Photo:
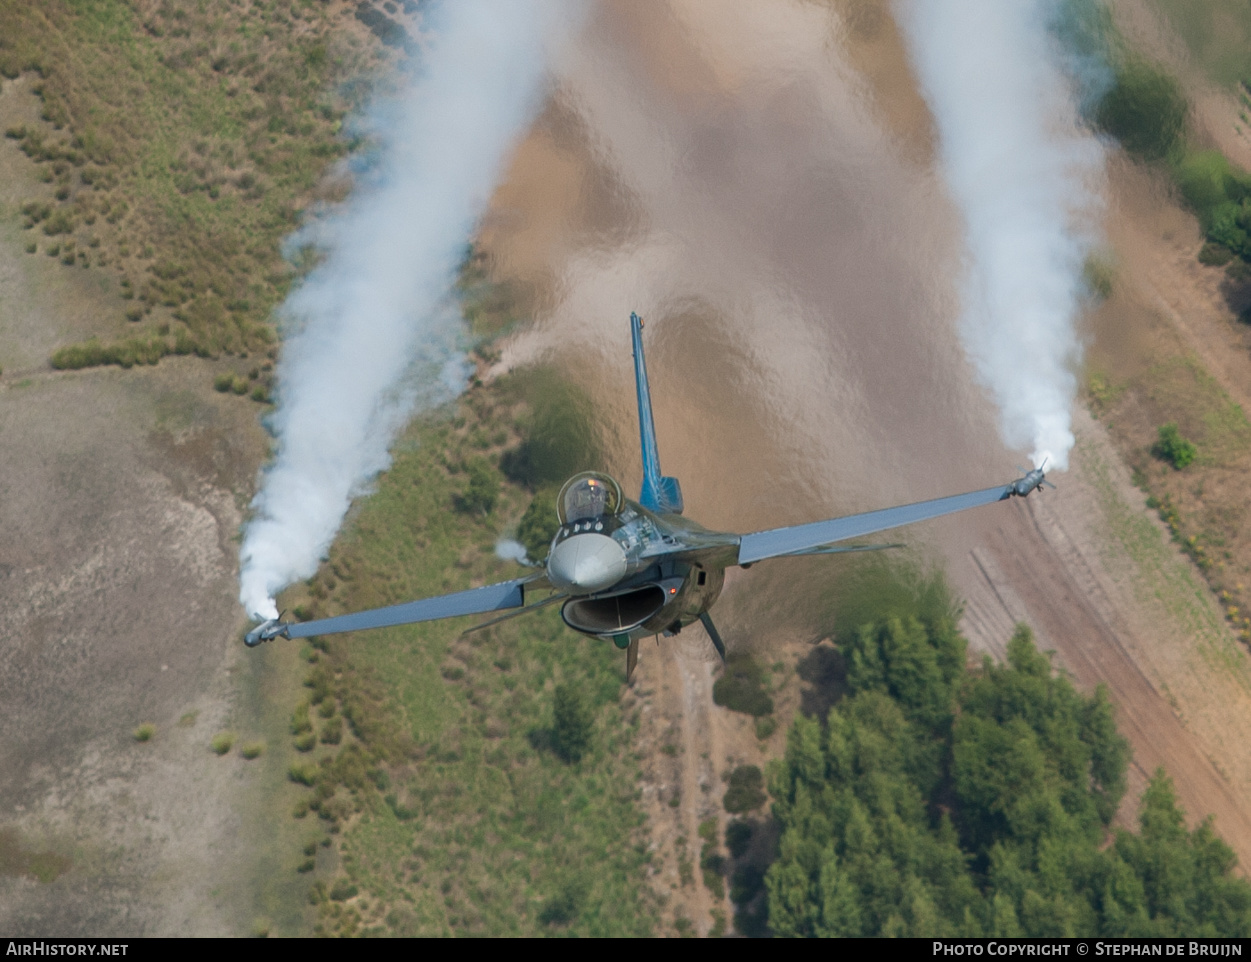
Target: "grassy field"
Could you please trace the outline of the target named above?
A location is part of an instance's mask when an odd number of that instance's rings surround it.
[[[1088,377],[1087,402],[1092,412],[1107,425],[1146,496],[1148,506],[1158,511],[1178,548],[1193,560],[1225,608],[1226,619],[1245,642],[1251,643],[1251,619],[1246,608],[1251,599],[1246,586],[1251,580],[1251,557],[1244,528],[1244,487],[1241,481],[1251,454],[1251,427],[1244,412],[1190,354],[1159,349],[1128,376],[1117,380],[1095,372]],[[1154,451],[1161,425],[1176,424],[1182,436],[1193,443],[1196,453],[1195,462],[1178,471]],[[1125,528],[1126,546],[1138,545],[1130,554],[1149,569],[1159,565],[1149,560],[1142,534],[1131,536]]]
[[[630,743],[638,721],[622,704],[621,654],[571,633],[550,610],[461,637],[465,623],[412,626],[348,637],[320,639],[307,648],[309,697],[296,708],[290,724],[295,746],[307,748],[290,777],[309,786],[293,814],[307,825],[317,932],[322,934],[649,935],[655,913],[645,880],[649,857],[636,797],[639,769]],[[494,556],[494,544],[528,505],[529,493],[495,475],[501,489],[492,511],[465,510],[466,464],[476,458],[491,464],[516,436],[504,427],[525,416],[525,408],[509,402],[509,385],[474,389],[457,410],[416,425],[397,445],[395,462],[338,540],[320,574],[284,597],[300,615],[312,616],[405,600],[517,576],[521,569]],[[553,691],[562,682],[577,691],[594,719],[589,751],[576,764],[562,760],[553,743]],[[322,841],[337,857],[320,855]]]
[[[1245,79],[1251,79],[1251,6],[1227,0],[1155,0],[1155,5],[1164,15],[1169,24],[1183,40],[1197,64],[1213,83],[1234,89]]]
[[[305,0],[291,4],[238,0],[232,3],[164,2],[138,5],[115,0],[54,0],[45,4],[6,4],[0,7],[0,76],[27,86],[42,103],[41,122],[9,128],[4,135],[18,141],[47,187],[20,205],[29,253],[53,254],[69,267],[106,271],[132,306],[125,313],[135,332],[117,345],[85,345],[53,355],[59,368],[104,363],[154,363],[163,353],[238,354],[266,349],[274,340],[271,315],[297,271],[281,257],[281,244],[310,203],[340,197],[347,184],[324,179],[328,166],[355,146],[341,131],[344,116],[371,93],[368,78],[384,53],[349,8]]]

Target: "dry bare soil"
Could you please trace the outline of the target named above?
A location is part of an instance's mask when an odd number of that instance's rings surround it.
[[[273,782],[274,760],[214,755],[208,745],[218,731],[237,728],[241,739],[263,735],[265,719],[253,709],[256,686],[269,683],[239,657],[235,538],[245,500],[266,447],[253,403],[211,391],[204,362],[182,357],[148,368],[52,372],[45,360],[56,346],[107,330],[123,305],[108,277],[64,267],[54,259],[25,253],[13,208],[36,187],[30,167],[11,141],[0,142],[0,352],[0,646],[0,773],[0,929],[20,935],[220,935],[246,933],[267,911],[251,881],[268,852],[261,786]],[[0,126],[23,120],[31,101],[20,82],[5,83],[0,96]],[[147,722],[156,732],[143,743],[133,733]]]

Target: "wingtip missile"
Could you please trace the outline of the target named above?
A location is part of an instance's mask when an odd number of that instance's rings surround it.
[[[281,622],[281,614],[278,618],[266,620],[245,635],[244,640],[245,645],[249,647],[255,647],[276,637],[289,637],[287,633],[290,623]]]

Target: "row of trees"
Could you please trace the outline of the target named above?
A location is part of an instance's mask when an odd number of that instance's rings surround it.
[[[927,621],[906,615],[863,627],[844,645],[850,694],[828,714],[827,724],[801,717],[790,732],[786,756],[771,772],[770,789],[781,830],[779,854],[766,876],[770,922],[774,934],[792,936],[1230,936],[1251,934],[1251,886],[1231,874],[1236,858],[1207,824],[1188,832],[1167,777],[1158,773],[1142,799],[1139,833],[1109,828],[1124,791],[1128,751],[1103,690],[1085,698],[1063,677],[1056,677],[1023,626],[1011,640],[1006,666],[985,661],[975,673],[965,669],[965,643],[948,620]]]

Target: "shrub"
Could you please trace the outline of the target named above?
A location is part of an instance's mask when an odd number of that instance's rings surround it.
[[[43,230],[46,235],[52,236],[71,233],[74,228],[74,221],[66,211],[58,210],[49,217],[44,223]]]
[[[137,364],[155,364],[170,351],[169,344],[161,337],[135,337],[114,344],[106,345],[92,340],[58,349],[50,359],[51,367],[61,370],[72,370],[110,364],[115,364],[127,369]]]
[[[747,851],[751,841],[753,833],[751,825],[747,822],[737,820],[730,822],[725,831],[725,844],[732,857],[736,859],[741,858]]]
[[[533,560],[542,560],[547,557],[551,543],[559,526],[555,505],[556,499],[556,488],[544,487],[538,491],[519,522],[517,530],[517,539],[525,548],[528,557]]]
[[[465,513],[480,514],[484,516],[490,513],[494,506],[498,497],[500,486],[498,475],[485,459],[480,457],[470,460],[466,467],[469,483],[465,493],[458,498],[457,507]]]
[[[320,739],[323,744],[336,745],[340,743],[342,736],[343,722],[341,717],[333,717],[324,724],[321,731]]]
[[[592,713],[578,688],[568,683],[556,686],[554,697],[554,721],[552,737],[556,753],[567,762],[578,762],[589,747],[593,723]]]
[[[1151,452],[1157,457],[1169,463],[1177,470],[1183,469],[1193,462],[1197,453],[1195,445],[1180,436],[1178,426],[1174,423],[1170,423],[1158,428],[1158,439]]]
[[[1198,255],[1198,260],[1208,266],[1224,266],[1232,260],[1234,255],[1229,249],[1221,245],[1208,241],[1201,249]]]
[[[315,733],[309,731],[297,737],[294,742],[294,747],[301,752],[309,752],[314,748],[317,740]]]
[[[288,772],[288,778],[292,781],[307,786],[311,786],[315,784],[318,772],[316,765],[306,762],[298,762],[290,765]]]
[[[309,710],[310,706],[308,702],[301,702],[296,708],[291,718],[290,725],[290,730],[292,735],[299,735],[312,730],[312,724],[309,718]]]
[[[752,764],[737,767],[731,774],[728,787],[723,798],[723,805],[727,812],[734,814],[744,813],[759,808],[764,802],[766,797],[763,790],[763,776],[760,769]]]
[[[721,678],[714,683],[713,698],[715,703],[728,709],[759,717],[771,714],[774,709],[773,701],[763,688],[763,671],[750,655],[731,656],[727,662]]]
[[[156,729],[154,723],[146,722],[136,728],[133,733],[134,739],[139,742],[148,742],[154,735]]]
[[[546,926],[564,926],[572,922],[580,912],[584,897],[585,886],[574,883],[566,883],[559,892],[546,900],[539,914],[539,921]]]
[[[219,756],[224,755],[229,752],[233,745],[235,740],[235,735],[231,732],[222,732],[214,736],[211,742],[211,750]]]
[[[1118,139],[1127,152],[1144,160],[1153,161],[1165,159],[1176,148],[1186,120],[1187,104],[1178,84],[1172,77],[1145,61],[1131,57],[1118,66],[1113,85],[1096,108],[1096,123],[1105,131]]]
[[[265,743],[261,741],[255,741],[244,745],[241,750],[241,754],[245,759],[252,760],[263,754],[265,749]]]

